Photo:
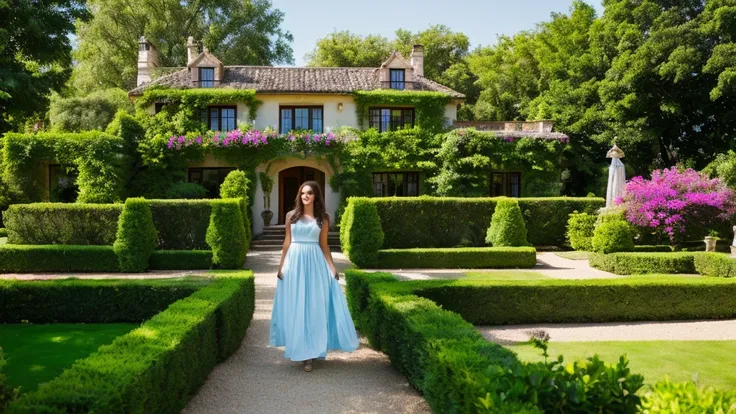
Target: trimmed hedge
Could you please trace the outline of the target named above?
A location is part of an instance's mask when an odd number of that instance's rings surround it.
[[[4,220],[8,233],[9,243],[15,244],[38,245],[60,244],[79,245],[111,245],[115,242],[118,220],[123,208],[123,204],[41,203],[21,204],[11,205],[8,210],[4,212]]]
[[[158,233],[158,249],[163,250],[210,250],[205,239],[210,220],[210,216],[212,211],[211,200],[148,200],[151,207],[154,225]]]
[[[241,212],[243,217],[246,236],[247,244],[250,245],[252,238],[251,214],[249,214],[249,207],[250,203],[249,192],[249,187],[250,181],[247,177],[244,171],[238,170],[234,170],[229,172],[224,181],[220,187],[220,197],[224,199],[227,198],[241,198]]]
[[[606,254],[620,252],[629,252],[634,250],[633,234],[629,223],[623,220],[608,220],[596,225],[594,231],[591,243],[593,251]]]
[[[378,251],[378,257],[374,264],[374,268],[530,268],[536,265],[536,250],[532,247],[471,247],[469,248],[456,248],[392,249]]]
[[[621,252],[608,254],[591,253],[589,256],[589,262],[590,266],[602,270],[621,275],[658,273],[667,274],[691,274],[696,273],[694,261],[694,257],[702,253],[675,252],[665,253],[649,253]]]
[[[736,276],[736,259],[728,255],[719,253],[707,252],[703,252],[695,255],[694,260],[694,266],[696,271],[700,274],[705,276],[716,277],[731,278]]]
[[[362,199],[376,205],[385,237],[381,249],[399,248],[452,247],[481,247],[485,245],[485,236],[496,205],[497,198],[467,198],[423,197],[400,197],[366,198]],[[526,225],[528,242],[534,246],[547,245],[562,246],[566,244],[566,230],[569,214],[574,211],[594,213],[606,204],[603,198],[584,198],[550,197],[548,198],[517,198]]]
[[[0,237],[8,237],[8,233],[6,228],[0,228]]]
[[[376,207],[369,199],[351,197],[348,201],[348,205],[341,219],[340,232],[341,248],[346,257],[358,267],[369,267],[378,265],[378,252],[384,240],[384,235]]]
[[[117,236],[113,248],[119,260],[119,267],[122,272],[143,272],[147,270],[149,265],[149,257],[156,247],[157,239],[157,231],[153,223],[151,209],[148,201],[142,198],[128,198],[119,220]]]
[[[38,389],[22,396],[8,406],[8,413],[79,412],[118,413],[178,413],[185,407],[190,396],[202,385],[217,362],[223,360],[238,348],[253,315],[255,297],[252,272],[220,273],[215,282],[174,303],[135,330],[117,339],[111,344],[100,347],[96,353],[78,361],[54,380],[40,385]]]
[[[2,244],[0,248],[0,273],[66,272],[119,272],[118,259],[113,250],[112,246],[85,246],[63,245],[24,245]]]
[[[212,251],[212,263],[216,266],[228,269],[241,269],[244,264],[248,248],[241,210],[241,199],[222,199],[220,200],[212,200],[212,212],[209,226],[207,230],[206,240]]]
[[[594,231],[596,219],[596,215],[585,212],[581,213],[576,211],[568,215],[569,217],[567,228],[567,239],[571,247],[577,251],[592,251],[592,239]]]
[[[486,242],[494,247],[513,247],[528,246],[527,237],[527,232],[517,200],[510,198],[502,197],[497,202],[486,237]]]
[[[162,250],[158,251],[154,251],[150,257],[149,262],[149,270],[181,270],[204,269],[210,269],[212,266],[212,252],[204,250]]]

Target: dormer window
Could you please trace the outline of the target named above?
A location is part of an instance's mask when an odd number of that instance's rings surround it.
[[[198,67],[199,73],[199,88],[213,88],[215,81],[215,68],[211,67]]]
[[[405,90],[405,69],[390,69],[390,89]]]

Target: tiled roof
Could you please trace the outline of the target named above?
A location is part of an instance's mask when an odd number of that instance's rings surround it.
[[[372,90],[382,88],[377,68],[323,67],[279,67],[257,66],[225,66],[225,72],[223,82],[217,87],[227,87],[239,89],[254,89],[260,93],[350,93],[361,90]],[[142,95],[147,88],[156,85],[166,86],[174,88],[187,89],[193,87],[189,71],[185,68],[145,83],[129,92],[131,96]],[[423,77],[416,76],[415,90],[433,91],[446,93],[455,98],[464,98],[464,95],[451,89]]]

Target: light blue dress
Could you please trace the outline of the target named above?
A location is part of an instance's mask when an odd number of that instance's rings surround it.
[[[285,357],[294,361],[302,361],[310,359],[325,359],[329,350],[353,351],[358,348],[359,342],[346,300],[339,283],[334,277],[319,244],[320,229],[315,219],[303,218],[291,225],[291,243],[287,251],[282,270],[283,280],[278,280],[274,300],[270,326],[269,346],[285,346]]]

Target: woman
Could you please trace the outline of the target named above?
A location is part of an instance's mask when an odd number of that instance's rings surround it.
[[[307,181],[300,186],[295,202],[296,208],[286,215],[286,232],[279,269],[270,327],[270,346],[285,346],[285,357],[295,361],[304,361],[304,371],[311,372],[313,358],[325,359],[328,350],[354,351],[360,344],[339,282],[339,275],[335,268],[328,244],[329,219],[320,187],[316,181]]]

